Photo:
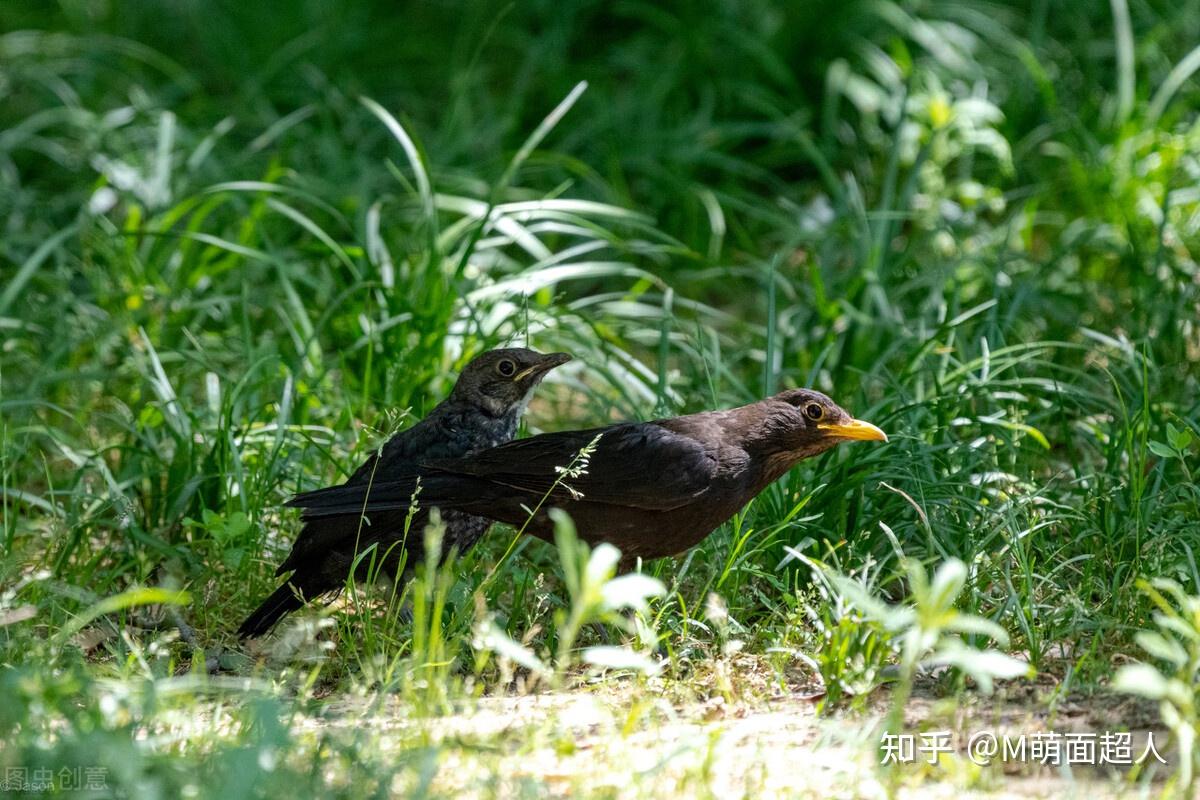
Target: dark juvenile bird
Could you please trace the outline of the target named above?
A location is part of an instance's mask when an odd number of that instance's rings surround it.
[[[305,520],[364,511],[368,518],[408,507],[415,482],[420,479],[420,503],[482,515],[520,527],[541,503],[525,530],[547,540],[553,539],[553,524],[546,511],[557,506],[571,515],[580,537],[593,545],[606,541],[620,548],[627,564],[635,557],[650,559],[681,553],[699,542],[796,463],[846,441],[888,439],[877,426],[855,419],[822,393],[798,388],[737,408],[640,423],[623,423],[595,429],[545,434],[499,446],[462,459],[421,459],[419,468],[370,487],[338,487],[298,495],[288,505],[303,507]],[[561,470],[598,437],[583,474],[567,475]]]
[[[511,441],[534,389],[549,371],[571,359],[566,353],[541,354],[521,347],[486,351],[464,367],[450,396],[419,422],[396,435],[366,461],[342,484],[331,489],[364,492],[370,485],[380,485],[408,475],[423,461],[461,457]],[[379,543],[376,564],[395,575],[402,553],[409,568],[423,558],[426,513],[416,514],[406,529],[409,502],[400,507],[371,513],[368,522],[361,519],[360,508],[306,519],[290,554],[277,569],[277,576],[294,569],[292,576],[240,625],[239,636],[257,636],[267,632],[284,615],[314,598],[342,588],[355,558],[374,543]],[[455,546],[461,554],[472,547],[493,522],[447,505],[443,513],[445,550]]]

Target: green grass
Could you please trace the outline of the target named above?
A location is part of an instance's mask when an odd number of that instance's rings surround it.
[[[0,13],[0,646],[2,765],[104,764],[122,791],[216,795],[452,793],[441,763],[456,758],[479,764],[478,794],[550,790],[536,776],[506,784],[489,752],[520,746],[521,737],[447,738],[435,720],[489,696],[539,690],[628,691],[626,733],[660,725],[653,699],[752,701],[766,692],[735,665],[758,664],[777,688],[826,681],[826,708],[868,703],[904,645],[839,589],[846,579],[893,605],[914,593],[908,577],[960,560],[966,572],[956,611],[1000,625],[1016,653],[1067,693],[1105,694],[1118,664],[1147,657],[1134,641],[1158,607],[1140,587],[1165,578],[1200,596],[1200,266],[1200,130],[1197,121],[1200,3],[923,3],[514,4],[291,4],[284,13],[241,3],[7,3]],[[888,446],[847,446],[797,468],[686,557],[643,565],[666,591],[637,614],[586,604],[573,557],[526,539],[486,582],[515,539],[507,528],[397,597],[359,586],[334,608],[301,615],[260,651],[234,641],[236,622],[274,585],[273,568],[299,526],[280,505],[293,492],[339,479],[375,446],[440,401],[470,354],[512,340],[577,356],[539,391],[527,427],[545,431],[741,404],[787,385],[815,386],[892,435]],[[413,723],[388,746],[354,728],[304,726],[348,697],[365,698],[374,720],[398,697]],[[584,652],[622,644],[631,669],[589,668]],[[716,791],[702,759],[677,785]],[[977,685],[954,671],[938,690],[968,696]],[[411,626],[389,610],[407,602],[417,614]],[[533,725],[528,742],[568,735]]]

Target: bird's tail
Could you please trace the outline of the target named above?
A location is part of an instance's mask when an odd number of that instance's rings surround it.
[[[486,509],[490,506],[487,490],[495,488],[488,481],[469,475],[431,471],[426,474],[414,472],[400,474],[372,484],[345,484],[302,493],[288,500],[286,506],[303,508],[303,519],[311,525],[316,520],[332,517],[344,516],[356,522],[364,510],[376,513],[387,511],[407,512],[413,505],[413,496],[419,492],[418,497],[421,506],[474,510],[478,508]]]
[[[253,638],[266,634],[287,614],[301,607],[303,603],[290,582],[286,582],[272,593],[257,609],[248,616],[238,629],[238,638]]]

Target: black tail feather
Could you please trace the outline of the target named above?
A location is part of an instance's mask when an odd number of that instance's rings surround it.
[[[245,620],[238,629],[238,638],[253,638],[266,634],[287,614],[300,608],[303,604],[292,584],[289,582],[282,585],[274,592],[253,612]]]
[[[356,518],[365,512],[375,513],[389,511],[407,512],[413,505],[413,495],[419,490],[417,501],[420,507],[456,508],[471,511],[488,508],[487,491],[496,489],[495,485],[473,476],[433,472],[420,478],[407,476],[394,480],[378,481],[369,486],[364,484],[340,485],[301,494],[289,499],[286,506],[303,508],[303,519],[307,521],[333,516],[351,516]]]

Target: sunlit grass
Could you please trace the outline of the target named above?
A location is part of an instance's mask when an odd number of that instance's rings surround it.
[[[1194,1],[1164,4],[839,4],[588,7],[456,10],[423,3],[400,22],[390,9],[299,7],[266,22],[258,9],[183,3],[173,16],[12,2],[0,44],[0,672],[13,703],[0,704],[5,763],[73,763],[98,752],[132,795],[151,783],[213,796],[426,791],[438,759],[472,759],[488,775],[513,739],[450,744],[419,724],[386,746],[362,733],[306,728],[343,697],[364,697],[372,721],[397,697],[413,717],[465,714],[478,699],[546,689],[626,692],[627,732],[659,724],[639,712],[657,697],[751,703],[825,681],[826,707],[866,707],[896,658],[887,636],[812,565],[841,574],[892,606],[914,594],[909,576],[961,562],[965,575],[955,609],[1006,630],[1009,650],[1069,691],[1102,692],[1154,609],[1138,585],[1162,577],[1200,595],[1196,442],[1200,440],[1200,213]],[[339,480],[370,451],[440,400],[471,353],[512,340],[577,356],[539,390],[527,427],[546,431],[744,403],[784,386],[812,385],[890,433],[887,447],[845,447],[798,467],[687,556],[642,565],[666,590],[633,617],[586,612],[576,572],[588,561],[521,538],[496,579],[483,581],[514,541],[507,529],[406,587],[353,586],[331,607],[306,611],[260,648],[233,640],[237,620],[276,584],[272,571],[298,524],[280,505],[292,492]],[[631,670],[586,667],[588,647],[629,647]],[[474,785],[481,794],[545,788],[532,777]],[[712,787],[702,757],[672,787]],[[551,726],[527,734],[565,752],[569,736]],[[216,732],[170,721],[191,713],[222,720]],[[772,673],[739,680],[740,657]],[[970,691],[958,673],[940,691]],[[337,41],[317,39],[335,15]]]

